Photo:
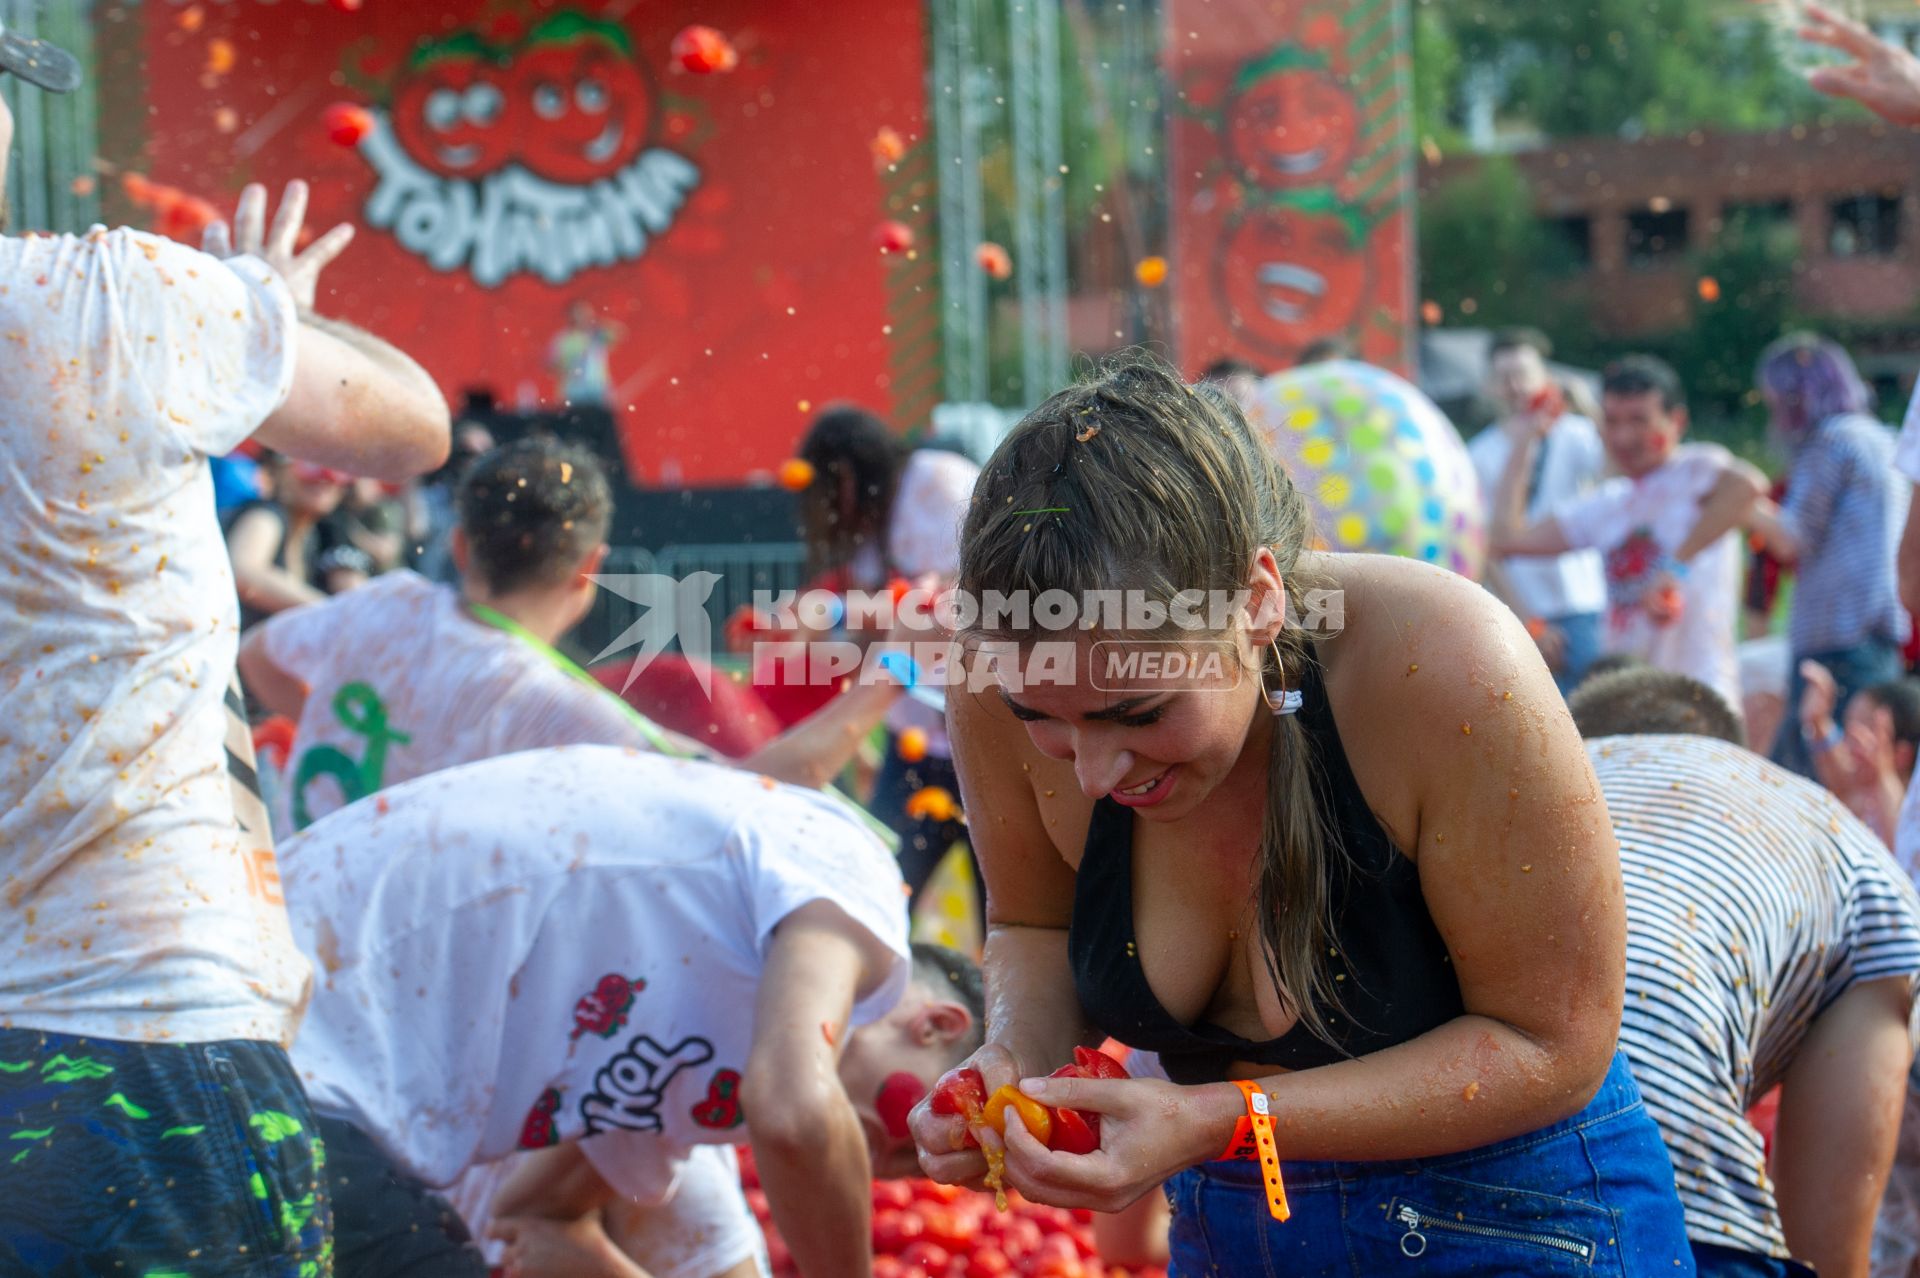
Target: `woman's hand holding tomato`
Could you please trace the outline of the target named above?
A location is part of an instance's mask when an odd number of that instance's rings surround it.
[[[977,1189],[983,1188],[988,1167],[979,1147],[980,1140],[999,1141],[998,1135],[971,1124],[962,1104],[954,1101],[955,1077],[968,1069],[977,1072],[981,1081],[977,1102],[983,1109],[987,1098],[1002,1086],[1016,1085],[1026,1071],[1012,1053],[999,1044],[987,1043],[949,1074],[911,1112],[908,1123],[917,1147],[923,1172],[934,1181]],[[935,1103],[938,1099],[944,1112],[936,1112]]]
[[[1097,1123],[1098,1147],[1083,1155],[1051,1149],[1016,1124],[1009,1124],[1005,1137],[1005,1181],[1028,1199],[1058,1207],[1113,1212],[1123,1209],[1179,1171],[1216,1156],[1227,1141],[1214,1119],[1231,1112],[1231,1103],[1223,1098],[1220,1107],[1207,1103],[1204,1090],[1146,1078],[1054,1077],[1022,1082],[1021,1090],[1030,1098],[1059,1112],[1077,1112]]]
[[[1069,1107],[1054,1107],[1038,1102],[1010,1080],[991,1085],[980,1061],[987,1048],[942,1078],[909,1121],[921,1150],[922,1167],[936,1179],[943,1179],[929,1159],[952,1158],[952,1164],[941,1163],[952,1174],[985,1176],[986,1155],[976,1156],[981,1166],[975,1171],[966,1151],[987,1142],[1002,1147],[1008,1128],[1017,1127],[1048,1150],[1072,1156],[1091,1154],[1101,1146],[1099,1115]],[[1127,1079],[1124,1066],[1096,1049],[1075,1047],[1075,1062],[1055,1070],[1052,1079]],[[993,1062],[1011,1061],[1011,1055],[996,1046]],[[949,1183],[972,1183],[965,1179]]]

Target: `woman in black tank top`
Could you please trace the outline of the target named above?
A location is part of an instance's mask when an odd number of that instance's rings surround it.
[[[961,634],[975,691],[951,690],[948,716],[973,837],[988,889],[988,1042],[972,1060],[990,1090],[1013,1083],[1044,1103],[1101,1114],[1100,1149],[1085,1155],[1048,1151],[1016,1124],[1004,1143],[1007,1182],[1043,1203],[1115,1211],[1164,1183],[1174,1206],[1174,1272],[1377,1273],[1419,1257],[1419,1273],[1693,1273],[1665,1151],[1615,1050],[1624,978],[1624,921],[1617,854],[1584,751],[1537,651],[1513,617],[1469,581],[1406,561],[1302,554],[1310,536],[1304,502],[1229,400],[1150,361],[1119,362],[1039,407],[1002,443],[979,480],[963,537]],[[938,1180],[979,1184],[987,1166],[957,1119],[921,1106],[912,1117],[924,1169]],[[1110,1036],[1143,1052],[1129,1081],[1046,1079],[1080,1045]],[[1277,1224],[1248,1132],[1256,1104],[1269,1110],[1293,1218]]]

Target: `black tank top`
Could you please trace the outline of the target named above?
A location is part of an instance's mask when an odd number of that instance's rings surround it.
[[[1304,704],[1298,715],[1308,744],[1323,813],[1342,839],[1350,869],[1331,869],[1330,900],[1336,954],[1329,960],[1346,1014],[1320,1009],[1336,1047],[1299,1024],[1280,1038],[1258,1043],[1208,1023],[1184,1025],[1160,1006],[1144,974],[1135,946],[1132,868],[1133,812],[1109,798],[1098,800],[1078,872],[1069,938],[1070,960],[1082,1009],[1095,1027],[1130,1046],[1159,1053],[1169,1077],[1180,1084],[1220,1081],[1230,1063],[1240,1059],[1296,1071],[1368,1054],[1411,1039],[1462,1014],[1463,1004],[1449,956],[1426,908],[1415,865],[1396,849],[1363,797],[1343,751],[1315,662],[1309,659],[1301,683]]]

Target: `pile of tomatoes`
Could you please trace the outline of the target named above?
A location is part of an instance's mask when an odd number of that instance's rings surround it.
[[[1010,1193],[1008,1212],[996,1212],[992,1195],[924,1180],[876,1181],[872,1187],[875,1278],[1140,1278],[1161,1278],[1162,1270],[1112,1267],[1097,1259],[1090,1213],[1036,1205]],[[766,1235],[775,1278],[801,1278],[775,1228],[748,1149],[740,1150],[746,1196]]]

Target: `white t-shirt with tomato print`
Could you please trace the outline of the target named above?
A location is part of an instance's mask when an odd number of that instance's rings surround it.
[[[290,936],[243,725],[228,708],[239,632],[234,578],[216,517],[209,460],[245,441],[288,396],[295,362],[296,304],[283,282],[258,258],[217,259],[143,232],[97,229],[85,236],[0,237],[0,681],[0,1025],[127,1041],[289,1040],[310,973]]]
[[[317,1112],[358,1125],[400,1165],[432,1186],[449,1186],[469,1167],[573,1139],[616,1191],[647,1203],[664,1199],[687,1149],[742,1139],[738,1089],[752,1039],[753,1011],[768,941],[777,923],[811,900],[829,901],[898,956],[894,971],[852,1013],[855,1027],[882,1017],[908,983],[908,934],[902,882],[893,857],[841,803],[729,768],[614,747],[578,746],[505,756],[425,776],[324,818],[286,844],[281,855],[295,934],[318,963],[318,986],[292,1055]]]
[[[1553,514],[1571,546],[1600,550],[1605,568],[1608,597],[1607,651],[1631,654],[1657,668],[1687,675],[1715,689],[1736,709],[1741,703],[1736,641],[1742,549],[1738,533],[1730,532],[1692,558],[1679,582],[1680,616],[1666,624],[1657,623],[1646,609],[1653,582],[1697,524],[1701,503],[1733,461],[1730,453],[1716,444],[1681,445],[1663,465],[1637,480],[1616,476]]]

